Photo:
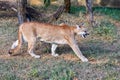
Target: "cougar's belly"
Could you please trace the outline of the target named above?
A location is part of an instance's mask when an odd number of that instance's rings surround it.
[[[47,43],[51,43],[60,44],[67,44],[67,41],[63,39],[44,39],[42,38],[39,40]]]

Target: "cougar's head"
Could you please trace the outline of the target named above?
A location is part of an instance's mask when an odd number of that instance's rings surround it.
[[[83,23],[82,25],[76,25],[76,31],[75,31],[77,35],[81,35],[83,38],[86,38],[87,34],[88,35],[90,34],[88,33],[86,28],[83,27]]]

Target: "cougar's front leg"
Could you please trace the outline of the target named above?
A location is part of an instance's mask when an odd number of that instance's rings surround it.
[[[57,56],[59,55],[55,53],[55,51],[58,45],[56,44],[52,44],[51,51],[51,55],[56,57]]]
[[[82,62],[88,62],[88,59],[84,56],[83,55],[78,46],[75,40],[73,39],[72,39],[68,42],[71,42],[69,44],[70,46],[78,57],[80,58]]]

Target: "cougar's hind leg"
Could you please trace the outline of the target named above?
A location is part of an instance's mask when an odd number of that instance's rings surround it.
[[[11,49],[13,49],[18,46],[18,40],[17,40],[12,44]]]
[[[59,55],[55,53],[55,51],[58,45],[56,44],[52,44],[51,51],[52,52],[51,55],[56,57],[57,56]]]
[[[13,55],[11,54],[14,53],[15,49],[18,45],[18,40],[16,40],[12,45],[9,51],[8,50],[9,55]]]
[[[35,54],[33,51],[35,42],[37,41],[35,40],[30,41],[29,39],[28,44],[28,52],[32,57],[36,58],[40,58],[40,56]]]

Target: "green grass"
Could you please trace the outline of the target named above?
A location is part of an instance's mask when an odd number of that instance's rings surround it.
[[[0,34],[2,35],[6,34],[5,35],[7,34],[7,36],[11,36],[12,33],[13,35],[14,31],[15,33],[18,27],[15,27],[19,24],[15,23],[12,23],[16,20],[12,19],[7,19],[9,20],[5,19],[2,19],[0,22],[0,32],[1,30]],[[13,21],[12,22],[12,20],[13,20]],[[4,23],[3,24],[3,22],[4,22]]]
[[[103,16],[107,16],[112,19],[115,20],[116,20],[120,21],[120,12],[119,8],[115,8],[101,7],[93,7],[93,11],[94,15],[95,15],[99,14]],[[86,8],[83,6],[78,6],[80,7],[76,6],[71,6],[70,11],[72,14],[76,14],[81,13],[85,14],[86,12]]]
[[[101,7],[96,7],[92,10],[94,10],[94,13],[101,13],[99,14],[104,15],[109,16],[107,17],[114,19],[112,20],[116,20],[120,21],[120,10],[117,8],[113,8]]]
[[[7,73],[5,74],[2,76],[1,76],[0,80],[21,80],[22,78],[17,77],[15,74],[11,73]]]
[[[33,77],[39,77],[39,71],[36,69],[31,69],[29,73],[28,72],[28,76]]]
[[[73,14],[81,12],[82,13],[86,13],[86,10],[84,6],[78,6],[80,7],[76,6],[71,6],[70,10],[70,14],[71,13]]]
[[[66,63],[67,62],[63,60],[59,60],[61,61],[57,63],[45,64],[47,65],[43,64],[45,66],[40,67],[37,65],[40,65],[39,62],[36,64],[35,63],[33,67],[32,65],[32,69],[29,69],[31,70],[27,73],[29,77],[30,78],[38,78],[44,80],[42,79],[56,80],[70,80],[74,78],[76,74],[75,73],[72,69],[72,68],[69,67],[70,65]],[[50,61],[55,62],[53,60]],[[47,59],[46,62],[48,61]],[[61,62],[62,61],[63,61],[65,62]]]
[[[74,78],[75,74],[75,72],[70,69],[68,65],[68,68],[67,66],[63,67],[60,65],[58,66],[51,71],[51,75],[50,80],[72,80]]]
[[[96,35],[103,38],[104,39],[110,41],[114,41],[114,40],[117,36],[117,30],[115,25],[109,21],[104,19],[105,20],[103,20],[93,29],[93,33],[96,37]]]
[[[9,63],[5,64],[4,65],[11,64],[11,67],[8,67],[6,72],[5,70],[0,71],[0,74],[2,74],[1,79],[2,80],[26,80],[24,79],[31,80],[73,80],[74,77],[77,77],[79,79],[91,79],[89,80],[96,79],[100,79],[100,78],[105,80],[114,79],[119,79],[119,71],[116,69],[119,69],[119,66],[112,64],[109,62],[105,64],[96,64],[84,63],[78,62],[80,61],[75,62],[57,59],[57,62],[55,62],[56,60],[55,58],[51,59],[44,60],[44,61],[33,59],[31,59],[32,60],[29,64],[28,62],[30,61],[30,59],[29,59],[21,58],[16,58],[15,57],[16,61],[13,61],[9,60]],[[17,69],[13,71],[10,70],[15,68],[14,64],[19,65]],[[5,67],[0,68],[3,69],[7,67]],[[3,66],[3,63],[0,65],[1,66]],[[20,64],[20,61],[24,61],[22,62]],[[3,60],[6,62],[8,61]],[[35,65],[30,65],[33,64]],[[22,65],[22,69],[21,67]],[[26,66],[27,65],[29,66]]]

